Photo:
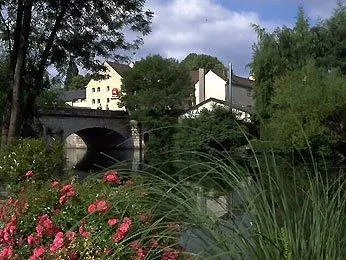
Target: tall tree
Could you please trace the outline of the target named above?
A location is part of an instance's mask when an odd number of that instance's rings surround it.
[[[151,133],[151,142],[160,151],[166,149],[172,148],[172,138],[175,131],[174,126],[178,120],[178,116],[182,114],[183,110],[183,103],[188,100],[193,91],[193,87],[190,81],[189,71],[185,67],[180,65],[176,60],[163,58],[160,55],[150,56],[136,63],[133,68],[125,73],[122,82],[122,90],[121,101],[131,113],[132,117],[143,123],[150,130],[158,129]]]
[[[346,33],[345,29],[346,25],[346,10],[345,5],[339,4],[332,17],[320,23],[313,27],[310,26],[308,19],[305,15],[302,8],[299,9],[295,25],[292,29],[287,27],[277,28],[274,32],[270,33],[258,26],[253,26],[258,36],[258,42],[253,47],[253,57],[250,66],[252,72],[255,77],[255,107],[260,118],[265,119],[271,117],[272,102],[272,98],[274,94],[274,82],[278,78],[293,70],[300,69],[307,64],[310,59],[314,59],[317,66],[322,67],[328,70],[335,68],[340,69],[345,75],[345,62],[346,58],[345,53]]]
[[[76,75],[76,76],[72,78],[69,84],[64,87],[65,90],[71,90],[84,89],[87,84],[88,84],[91,79],[91,76],[89,75],[84,76],[82,75]]]
[[[149,33],[152,12],[144,8],[145,0],[131,0],[127,1],[119,0],[47,0],[43,1],[23,0],[2,0],[0,4],[0,35],[7,52],[11,58],[11,82],[8,95],[8,101],[6,119],[3,125],[3,140],[2,144],[6,144],[6,136],[10,141],[18,132],[22,118],[20,108],[26,106],[25,112],[32,111],[32,107],[36,98],[43,88],[43,80],[46,69],[52,65],[58,69],[64,67],[68,62],[69,57],[75,57],[75,63],[86,69],[97,71],[105,68],[101,65],[100,58],[110,58],[121,59],[126,57],[116,52],[120,50],[135,50],[142,42],[140,36],[132,42],[128,42],[125,37],[124,32],[127,28],[142,35]]]
[[[71,84],[73,78],[77,76],[79,72],[78,68],[74,62],[72,58],[71,57],[68,68],[67,69],[66,76],[64,84],[65,89],[69,84]]]
[[[313,152],[318,152],[328,154],[333,145],[340,141],[345,140],[344,136],[346,119],[344,116],[337,116],[346,112],[346,82],[345,77],[335,70],[328,72],[323,69],[316,67],[315,62],[310,62],[301,68],[288,73],[275,81],[275,93],[272,101],[274,105],[271,118],[266,123],[262,133],[262,139],[281,149],[288,150],[292,148],[300,150],[307,150],[310,146]]]
[[[215,57],[209,55],[203,54],[190,53],[190,54],[186,56],[184,60],[182,60],[181,64],[185,66],[190,70],[198,70],[199,68],[203,68],[207,71],[212,70],[215,72],[219,73],[222,75],[227,76],[227,69],[221,61],[220,61]]]

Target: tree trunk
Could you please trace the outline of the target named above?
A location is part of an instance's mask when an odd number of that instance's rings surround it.
[[[21,85],[27,52],[27,50],[29,39],[30,29],[32,10],[32,0],[28,0],[24,2],[23,11],[23,17],[21,29],[19,34],[20,38],[19,46],[13,75],[12,96],[11,114],[10,118],[8,131],[7,142],[9,142],[17,136],[19,123],[19,117],[21,105],[20,99],[21,95]]]
[[[10,121],[11,114],[12,98],[12,92],[13,82],[12,82],[15,69],[16,59],[17,61],[18,50],[20,42],[20,32],[22,31],[23,11],[24,11],[23,7],[23,0],[18,0],[17,7],[16,18],[16,22],[15,26],[13,43],[12,50],[10,48],[10,66],[12,79],[8,87],[7,95],[7,99],[4,112],[3,119],[2,131],[1,144],[1,151],[5,147],[7,143],[8,133]]]

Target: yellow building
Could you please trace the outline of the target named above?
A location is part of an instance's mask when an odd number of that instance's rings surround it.
[[[85,88],[85,92],[80,95],[80,97],[76,97],[72,100],[66,100],[66,103],[74,107],[81,107],[94,109],[111,110],[125,110],[125,108],[120,106],[119,94],[120,94],[122,82],[121,82],[124,72],[132,68],[132,66],[128,65],[122,64],[106,61],[104,64],[106,70],[103,74],[109,76],[105,79],[99,80],[91,80]]]

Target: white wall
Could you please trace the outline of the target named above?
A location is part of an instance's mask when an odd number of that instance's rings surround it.
[[[209,71],[209,72],[205,74],[205,100],[209,99],[210,98],[214,98],[225,101],[226,99],[225,87],[226,81],[219,77],[218,75],[211,71]],[[199,80],[195,85],[195,91],[196,105],[200,104],[199,99]]]
[[[215,98],[224,101],[226,100],[225,91],[225,87],[226,81],[219,77],[218,75],[211,71],[209,71],[205,76],[205,100],[209,99],[210,98]]]

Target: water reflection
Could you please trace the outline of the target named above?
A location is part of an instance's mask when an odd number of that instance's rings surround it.
[[[123,167],[129,168],[137,171],[140,163],[140,155],[139,151],[135,150],[95,150],[79,148],[66,148],[65,150],[67,167],[74,170],[80,177],[84,177],[88,174],[100,171],[113,165],[121,163]]]

